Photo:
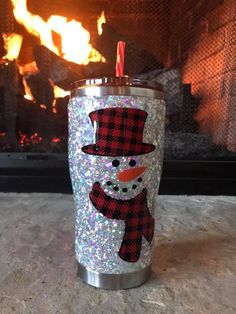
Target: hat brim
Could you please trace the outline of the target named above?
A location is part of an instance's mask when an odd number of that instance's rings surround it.
[[[151,152],[154,151],[155,147],[154,145],[145,143],[141,143],[143,144],[139,145],[133,149],[127,150],[118,147],[115,149],[110,148],[112,147],[100,147],[96,144],[92,144],[88,145],[82,147],[82,151],[87,154],[101,156],[132,156],[146,154]]]

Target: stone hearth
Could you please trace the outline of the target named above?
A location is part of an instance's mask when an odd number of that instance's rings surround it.
[[[198,314],[217,313],[232,314],[236,312],[235,292],[236,288],[236,262],[235,258],[236,246],[236,197],[174,196],[159,196],[158,219],[156,234],[157,245],[153,265],[153,272],[149,281],[138,288],[122,291],[107,291],[94,288],[83,283],[76,276],[76,269],[74,257],[73,204],[72,195],[54,194],[0,194],[0,313],[35,314],[52,314],[56,313],[71,314],[114,313],[139,314],[143,313],[184,314]]]

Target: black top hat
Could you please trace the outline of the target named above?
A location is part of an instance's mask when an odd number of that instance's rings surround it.
[[[116,108],[111,108],[101,109],[91,112],[89,116],[94,128],[95,132],[96,143],[87,145],[82,147],[82,151],[88,154],[103,156],[130,156],[144,154],[152,152],[155,148],[155,145],[144,143],[142,141],[144,125],[148,114],[144,110],[129,108],[122,108],[118,107]]]

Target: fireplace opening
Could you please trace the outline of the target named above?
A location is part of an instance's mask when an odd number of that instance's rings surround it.
[[[104,0],[68,1],[54,0],[46,3],[36,0],[2,0],[0,6],[0,155],[5,156],[13,153],[66,155],[67,151],[67,108],[70,84],[76,80],[84,78],[114,75],[117,40],[126,41],[125,74],[139,78],[154,80],[164,85],[166,105],[166,123],[164,156],[166,160],[211,160],[236,161],[236,111],[235,107],[236,87],[235,75],[236,71],[236,2],[232,0]]]

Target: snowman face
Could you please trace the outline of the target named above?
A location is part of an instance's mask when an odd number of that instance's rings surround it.
[[[116,198],[127,199],[134,197],[142,191],[143,187],[143,182],[145,179],[145,171],[147,168],[138,156],[133,157],[109,157],[106,163],[106,170],[103,174],[103,178],[101,178],[100,182],[104,191],[108,194]]]

